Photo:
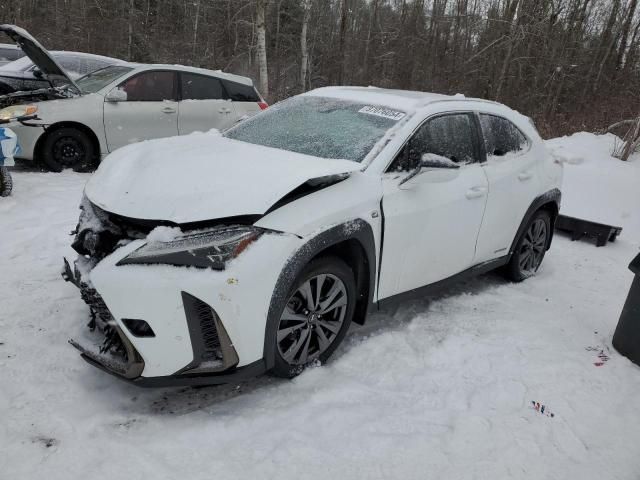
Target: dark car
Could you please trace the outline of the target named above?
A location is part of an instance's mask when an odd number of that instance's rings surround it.
[[[20,48],[15,45],[10,44],[0,43],[0,66],[8,63],[18,59],[25,56],[24,52]]]
[[[28,57],[24,57],[0,66],[0,95],[20,91],[27,91],[50,87],[50,83]],[[60,66],[68,73],[71,78],[78,78],[92,72],[122,61],[114,58],[78,52],[55,51],[50,53]]]

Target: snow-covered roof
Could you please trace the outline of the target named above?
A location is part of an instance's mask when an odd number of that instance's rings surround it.
[[[305,95],[327,97],[335,98],[390,107],[406,111],[411,111],[425,106],[430,103],[441,101],[469,101],[488,102],[485,100],[466,97],[460,94],[452,95],[446,95],[426,92],[392,89],[387,89],[375,87],[365,87],[339,86],[337,87],[325,87],[316,89],[305,93]]]
[[[143,69],[149,69],[166,68],[168,69],[185,71],[207,75],[211,75],[231,81],[251,86],[253,86],[253,82],[251,78],[239,75],[229,73],[218,70],[213,70],[196,67],[174,64],[154,64],[132,63],[128,63],[136,68]]]
[[[55,57],[58,56],[71,56],[79,58],[85,58],[90,59],[103,60],[112,63],[116,62],[119,63],[128,63],[125,61],[117,58],[84,52],[68,51],[63,51],[49,51],[50,54]]]

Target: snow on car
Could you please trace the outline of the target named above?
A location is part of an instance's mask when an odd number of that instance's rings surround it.
[[[554,222],[559,210],[562,167],[552,159],[529,119],[498,103],[468,98],[373,88],[328,87],[291,98],[229,130],[142,143],[123,148],[107,157],[87,184],[73,247],[80,255],[73,268],[67,262],[64,277],[78,286],[91,309],[93,338],[71,340],[86,361],[140,386],[223,383],[267,372],[291,378],[311,363],[326,361],[342,341],[352,321],[363,325],[370,310],[427,292],[453,280],[501,267],[517,282],[536,273],[551,242]],[[157,227],[173,227],[171,234],[157,233]]]
[[[117,63],[98,70],[77,79],[60,65],[59,58],[49,53],[27,31],[12,25],[1,25],[0,29],[17,42],[49,83],[48,87],[37,90],[0,95],[0,108],[31,109],[37,112],[38,118],[28,123],[11,125],[18,136],[22,150],[19,158],[27,160],[40,159],[54,172],[68,167],[80,171],[94,168],[103,156],[123,146],[144,140],[189,134],[193,132],[227,128],[246,116],[259,112],[267,106],[249,78],[218,71],[175,65]]]

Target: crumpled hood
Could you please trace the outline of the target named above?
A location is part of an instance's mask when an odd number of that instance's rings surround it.
[[[138,143],[117,150],[105,159],[85,187],[85,193],[89,200],[102,209],[129,218],[172,222],[180,224],[244,215],[262,215],[279,200],[293,190],[311,179],[353,172],[361,169],[362,165],[353,161],[325,159],[242,142],[225,138],[213,131],[208,133],[196,133],[182,137],[174,137]]]

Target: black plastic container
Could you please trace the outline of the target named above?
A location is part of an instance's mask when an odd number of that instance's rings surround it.
[[[616,329],[612,341],[614,348],[620,353],[628,358],[633,362],[640,365],[640,254],[638,254],[628,267],[636,275],[633,281]]]

